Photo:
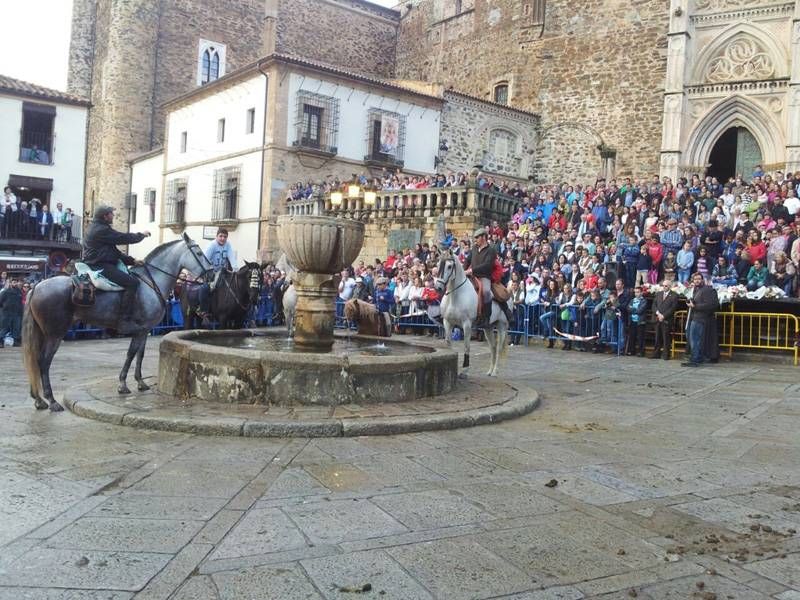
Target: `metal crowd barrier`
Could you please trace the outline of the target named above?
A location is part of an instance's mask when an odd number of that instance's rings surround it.
[[[752,312],[717,312],[716,315],[720,353],[731,358],[734,349],[754,349],[772,351],[784,351],[793,353],[794,366],[798,365],[800,346],[800,320],[796,315]],[[687,311],[677,311],[675,315],[675,322],[672,337],[672,351],[686,351],[687,342],[686,327]]]

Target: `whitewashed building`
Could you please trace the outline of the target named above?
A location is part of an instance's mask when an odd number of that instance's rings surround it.
[[[152,242],[131,247],[132,255],[142,258],[154,245],[174,238],[184,230],[195,239],[212,239],[219,225],[227,228],[240,260],[255,260],[271,256],[278,245],[274,229],[277,216],[284,213],[287,191],[295,182],[320,182],[327,179],[349,180],[353,173],[379,172],[384,168],[402,168],[405,173],[433,173],[437,156],[442,98],[413,89],[291,57],[273,55],[168,102],[164,150],[131,158],[132,182],[129,198],[132,231],[153,230]],[[387,121],[395,128],[395,137],[387,142],[380,134]]]
[[[40,272],[62,266],[66,259],[78,256],[80,252],[79,240],[84,203],[84,183],[88,102],[72,95],[5,76],[0,75],[0,178],[3,187],[10,186],[16,199],[29,205],[36,199],[36,206],[54,209],[59,202],[63,209],[71,208],[76,218],[69,235],[54,228],[43,231],[37,227],[4,227],[0,232],[0,271],[7,270],[19,273]]]

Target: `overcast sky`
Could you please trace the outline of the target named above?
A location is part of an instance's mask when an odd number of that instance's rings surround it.
[[[0,0],[3,10],[3,43],[4,51],[0,53],[0,73],[9,76],[57,89],[66,90],[68,56],[72,0]],[[391,7],[397,5],[398,0],[371,0],[377,4]]]

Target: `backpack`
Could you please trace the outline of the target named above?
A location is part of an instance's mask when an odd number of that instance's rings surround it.
[[[95,301],[95,287],[92,283],[88,274],[76,274],[71,277],[72,281],[72,293],[71,298],[73,305],[81,307],[89,307],[94,305]]]

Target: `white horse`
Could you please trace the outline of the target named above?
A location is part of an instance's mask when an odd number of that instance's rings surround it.
[[[294,325],[297,301],[297,292],[293,283],[284,291],[283,298],[283,308],[289,337],[294,337]]]
[[[478,302],[480,298],[466,275],[459,259],[448,250],[441,255],[438,267],[438,276],[435,280],[435,287],[443,296],[441,303],[441,314],[444,322],[445,334],[448,346],[452,346],[451,335],[454,326],[459,326],[463,332],[465,350],[463,366],[466,370],[470,365],[470,342],[473,321],[477,318]],[[483,330],[491,350],[491,362],[487,376],[496,376],[500,355],[506,352],[506,339],[509,323],[503,311],[497,301],[493,301],[489,325]],[[493,330],[497,327],[497,333]]]

